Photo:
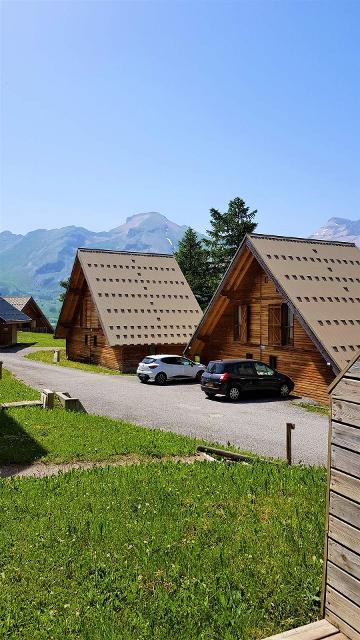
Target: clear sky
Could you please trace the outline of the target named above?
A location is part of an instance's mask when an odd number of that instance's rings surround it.
[[[196,1],[60,1],[2,1],[1,185],[0,228],[22,233],[40,227],[52,228],[74,224],[97,230],[110,229],[122,223],[129,214],[157,210],[180,224],[190,224],[202,232],[207,226],[210,206],[223,209],[231,198],[241,195],[252,208],[258,208],[259,232],[307,236],[333,216],[360,218],[360,179],[360,1],[270,1],[260,2]]]

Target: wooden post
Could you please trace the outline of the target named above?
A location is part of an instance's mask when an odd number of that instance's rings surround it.
[[[295,429],[295,424],[291,423],[287,423],[286,426],[286,455],[288,464],[291,465],[292,463],[292,436],[291,432]]]
[[[2,379],[2,367],[3,363],[4,362],[0,361],[0,379]]]
[[[60,362],[60,351],[59,349],[55,349],[53,353],[54,353],[53,358],[53,362],[56,363]]]
[[[48,389],[44,389],[41,394],[41,400],[43,404],[43,408],[52,409],[53,409],[54,405],[54,398],[55,394],[54,391]]]

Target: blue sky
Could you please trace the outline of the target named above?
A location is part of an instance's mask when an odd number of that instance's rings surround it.
[[[259,232],[307,236],[332,216],[360,218],[359,137],[360,90],[360,2],[343,0],[336,2],[276,2],[134,1],[10,2],[2,2],[1,191],[0,228],[22,233],[38,227],[49,228],[75,224],[95,230],[110,229],[122,223],[128,215],[144,211],[159,211],[180,224],[190,224],[202,232],[207,227],[210,207],[224,209],[231,198],[241,195],[252,208],[258,208]]]

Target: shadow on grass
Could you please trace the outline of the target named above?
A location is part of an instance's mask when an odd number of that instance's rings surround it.
[[[23,427],[5,410],[0,411],[0,465],[15,465],[28,466],[34,462],[47,454],[47,450],[25,431]],[[13,475],[0,468],[0,477]]]

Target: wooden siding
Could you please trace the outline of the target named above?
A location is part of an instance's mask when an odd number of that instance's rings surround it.
[[[96,307],[85,283],[77,306],[72,325],[66,337],[66,345],[67,357],[71,360],[96,364],[127,373],[135,372],[138,364],[146,355],[158,353],[181,354],[186,345],[153,345],[109,346],[99,321]]]
[[[331,424],[329,438],[329,470],[328,493],[328,509],[326,531],[324,589],[323,605],[325,618],[352,640],[360,640],[360,380],[359,367],[353,364],[333,388],[331,403]]]
[[[284,346],[272,346],[269,342],[268,316],[270,305],[281,305],[284,301],[277,291],[273,282],[263,271],[253,257],[251,265],[247,270],[246,278],[242,281],[227,294],[226,301],[226,306],[219,317],[216,325],[209,330],[204,327],[206,333],[202,332],[191,351],[190,356],[200,354],[201,360],[204,364],[213,359],[224,358],[243,358],[250,352],[255,359],[270,363],[270,356],[275,356],[277,360],[277,369],[291,377],[295,383],[295,393],[310,397],[321,402],[328,403],[328,387],[335,375],[302,327],[298,320],[294,319],[293,332],[293,344]],[[234,339],[234,307],[238,304],[249,305],[249,313],[248,342],[244,343]]]
[[[15,323],[0,323],[0,347],[4,347],[13,345],[17,343],[17,327]]]

